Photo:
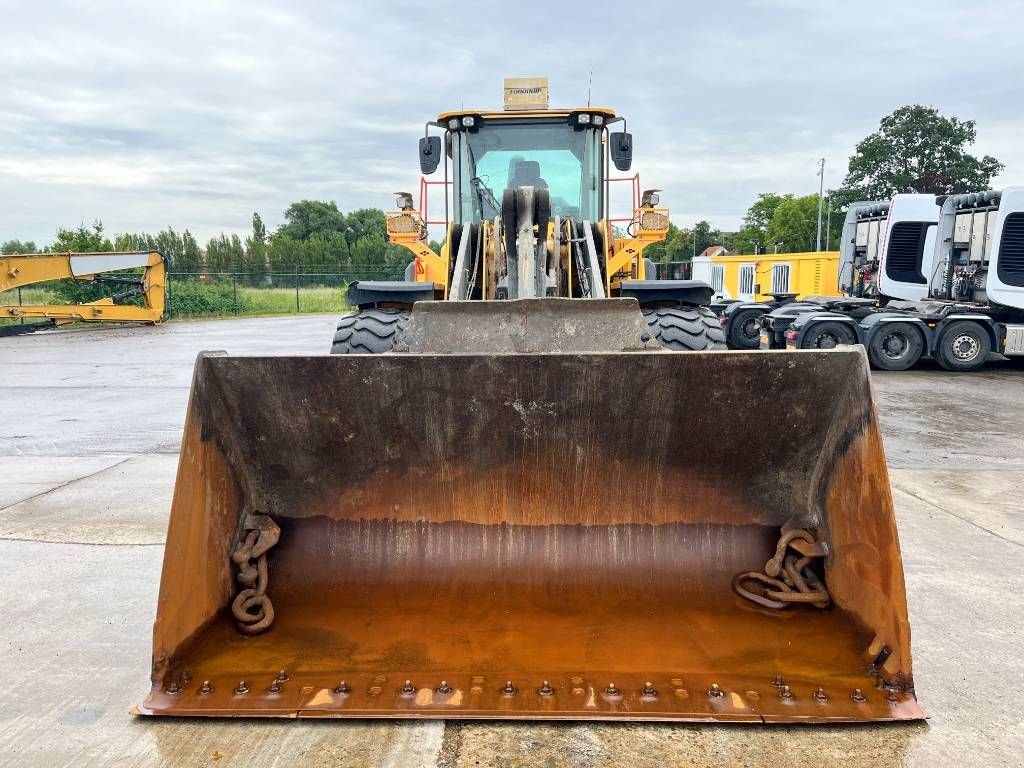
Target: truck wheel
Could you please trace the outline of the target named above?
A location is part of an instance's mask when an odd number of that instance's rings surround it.
[[[726,350],[725,335],[718,318],[711,310],[705,307],[670,307],[643,310],[643,314],[653,335],[661,346],[671,350],[679,351]]]
[[[805,337],[802,348],[832,349],[840,345],[851,345],[857,343],[855,332],[845,324],[838,322],[828,321],[814,324]]]
[[[740,350],[758,349],[760,345],[760,334],[761,328],[760,319],[765,313],[755,309],[744,309],[735,313],[729,321],[727,339],[730,348]]]
[[[883,323],[868,345],[868,354],[871,364],[878,369],[892,371],[902,371],[908,369],[918,362],[924,350],[924,340],[919,330],[909,323],[898,322],[894,323]]]
[[[962,372],[977,370],[984,365],[991,350],[991,342],[987,332],[980,324],[970,321],[956,321],[945,328],[939,338],[935,354],[936,361],[946,370]]]
[[[407,323],[410,314],[408,310],[390,308],[374,309],[361,310],[343,316],[339,321],[331,349],[331,354],[378,354],[391,351],[398,336]]]

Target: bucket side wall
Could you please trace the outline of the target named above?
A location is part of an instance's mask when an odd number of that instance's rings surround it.
[[[206,364],[210,359],[201,355],[197,362],[186,419],[169,522],[154,632],[153,669],[154,683],[162,678],[168,662],[185,643],[216,617],[233,595],[234,587],[230,564],[230,554],[239,520],[241,502],[239,488],[217,443],[204,428],[202,413],[217,407],[218,395],[211,390]]]

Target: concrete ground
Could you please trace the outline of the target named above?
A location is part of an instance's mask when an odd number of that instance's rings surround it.
[[[193,360],[199,349],[224,349],[234,353],[324,353],[333,329],[333,316],[309,316],[168,324],[162,327],[53,332],[0,341],[0,765],[361,766],[510,766],[873,765],[1023,765],[1024,752],[1024,371],[999,364],[977,374],[953,376],[933,368],[874,376],[892,475],[909,594],[917,693],[931,720],[911,725],[806,727],[407,722],[209,721],[133,718],[128,712],[147,692],[150,644],[166,522]]]

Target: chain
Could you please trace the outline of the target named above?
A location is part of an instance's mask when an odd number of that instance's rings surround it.
[[[245,634],[255,635],[267,631],[274,619],[273,605],[266,593],[268,584],[267,552],[279,542],[280,528],[269,516],[261,514],[247,514],[242,527],[245,534],[231,554],[231,559],[238,569],[236,579],[243,587],[232,601],[232,611],[239,631]]]
[[[733,590],[742,597],[760,606],[777,610],[784,609],[795,603],[809,604],[822,609],[830,606],[831,598],[824,584],[810,565],[814,559],[824,557],[826,553],[824,546],[815,540],[814,534],[802,529],[793,529],[783,533],[777,545],[775,555],[766,563],[764,572],[752,571],[737,574],[732,581]],[[750,589],[755,581],[761,587]]]

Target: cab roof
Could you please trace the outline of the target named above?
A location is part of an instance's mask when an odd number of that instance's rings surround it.
[[[606,120],[616,117],[614,110],[603,107],[577,107],[571,108],[508,110],[481,110],[463,109],[441,113],[436,120],[442,123],[454,117],[461,117],[467,115],[478,116],[484,119],[499,119],[568,117],[572,114],[582,112],[605,115]]]

